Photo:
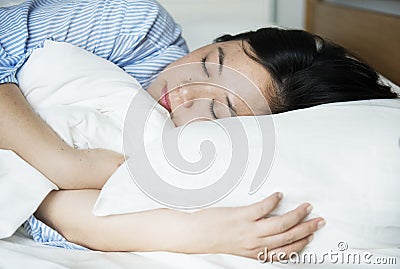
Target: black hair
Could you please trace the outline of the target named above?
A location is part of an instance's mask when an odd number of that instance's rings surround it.
[[[380,83],[378,74],[366,63],[352,55],[344,48],[332,42],[325,40],[321,37],[302,30],[289,30],[277,28],[263,28],[256,31],[252,31],[235,35],[225,35],[218,38],[214,42],[221,42],[234,40],[245,41],[249,46],[250,50],[243,48],[248,56],[262,65],[271,75],[274,89],[268,97],[271,113],[278,113],[327,103],[371,99],[381,99],[398,98],[397,94],[391,91],[390,87]]]

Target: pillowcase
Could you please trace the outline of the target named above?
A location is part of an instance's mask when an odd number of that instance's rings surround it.
[[[32,107],[62,139],[75,148],[91,148],[102,147],[122,153],[122,132],[125,115],[130,103],[133,98],[140,98],[142,104],[135,112],[147,115],[152,111],[149,121],[154,126],[160,126],[157,121],[168,112],[162,107],[158,105],[153,109],[154,103],[136,80],[114,64],[70,44],[55,42],[48,40],[35,49],[21,69],[17,73],[19,87]],[[58,188],[38,171],[11,151],[0,150],[0,238],[10,237],[26,219],[35,212],[37,208],[49,192]],[[150,140],[151,136],[154,132],[149,132]],[[173,127],[173,123],[167,126]]]
[[[382,75],[379,75],[379,78],[381,82],[382,83],[391,87],[393,91],[397,93],[400,97],[400,86],[396,84],[387,78]]]
[[[165,154],[162,140],[158,139],[146,148],[147,158],[159,176],[169,184],[186,190],[203,188],[211,185],[227,172],[233,156],[233,149],[247,153],[243,177],[237,186],[222,199],[218,200],[209,206],[235,206],[248,204],[261,200],[276,190],[284,193],[284,198],[274,214],[281,214],[306,201],[311,202],[314,207],[311,217],[322,216],[327,220],[327,226],[322,229],[308,248],[320,253],[336,247],[338,241],[345,241],[350,248],[391,248],[400,246],[400,198],[397,193],[399,189],[400,161],[400,99],[392,100],[375,100],[335,103],[268,116],[231,118],[210,122],[193,123],[183,128],[177,128],[168,132],[168,136],[173,137],[171,141],[178,141],[178,147],[182,156],[190,162],[198,161],[207,154],[201,143],[208,140],[214,147],[212,162],[206,171],[195,176],[186,174],[174,168]],[[132,166],[141,169],[143,163],[140,156],[129,160],[139,163],[136,166],[126,163],[120,167],[103,188],[94,208],[94,214],[101,216],[149,210],[169,206],[164,200],[158,199],[163,191],[159,186],[153,186],[158,193],[150,194],[144,189],[140,178],[130,178],[140,174],[132,170]],[[272,166],[263,162],[263,155],[267,155],[263,143],[275,139],[275,149]],[[259,170],[268,175],[266,182],[253,194],[249,194],[255,176]],[[232,134],[241,132],[244,128],[246,135],[241,143],[232,144]],[[260,133],[260,128],[264,123],[270,133]],[[187,199],[189,204],[194,198],[188,194]],[[274,150],[269,146],[266,150]]]

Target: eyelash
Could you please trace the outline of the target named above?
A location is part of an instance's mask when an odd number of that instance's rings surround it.
[[[207,76],[208,78],[209,76],[209,75],[208,71],[206,67],[206,63],[205,65],[206,61],[206,57],[204,57],[203,59],[202,57],[202,61],[201,59],[203,69]]]
[[[209,106],[211,114],[215,120],[216,118],[217,120],[217,116],[215,115],[214,108],[214,104],[215,100],[214,102],[215,99],[212,99],[212,102],[210,102],[210,106]]]

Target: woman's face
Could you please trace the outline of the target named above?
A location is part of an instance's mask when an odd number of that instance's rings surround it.
[[[205,46],[192,52],[168,66],[147,89],[148,93],[170,112],[172,120],[177,127],[195,121],[210,120],[234,116],[256,115],[269,114],[269,108],[265,98],[272,87],[271,79],[269,73],[258,63],[245,54],[243,46],[248,45],[240,41],[228,41]]]

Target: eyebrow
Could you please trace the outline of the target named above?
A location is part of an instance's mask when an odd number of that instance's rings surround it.
[[[228,106],[230,110],[231,116],[233,117],[237,116],[236,110],[232,105],[228,96],[229,95],[226,95],[226,99]]]
[[[218,47],[218,52],[219,68],[219,73],[221,74],[223,67],[224,59],[225,55],[223,49],[220,47]]]

